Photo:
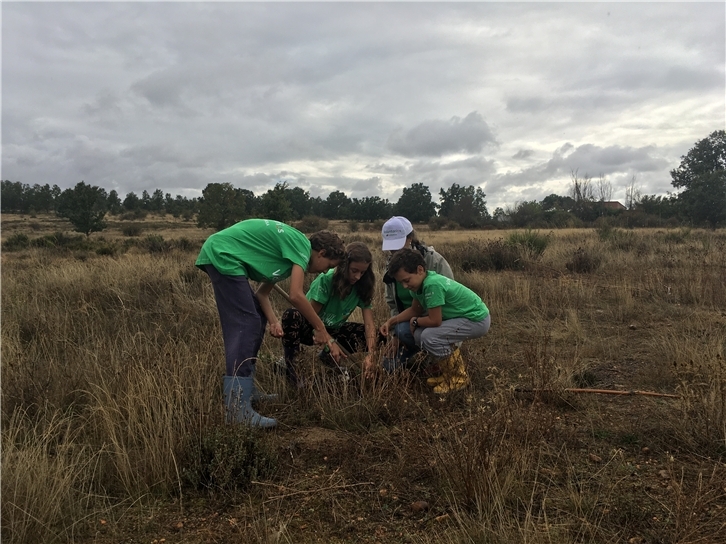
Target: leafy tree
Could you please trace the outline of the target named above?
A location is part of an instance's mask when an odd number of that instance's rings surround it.
[[[542,220],[544,213],[541,204],[535,201],[525,201],[515,205],[515,208],[509,215],[512,225],[516,227],[525,227],[534,225]]]
[[[57,215],[68,219],[74,227],[74,231],[82,233],[89,237],[92,232],[102,231],[107,226],[104,220],[107,209],[107,197],[105,189],[86,184],[82,180],[72,189],[67,189],[61,193],[56,209]]]
[[[164,195],[161,189],[156,189],[150,197],[148,206],[150,211],[159,212],[164,211]]]
[[[288,196],[289,190],[286,182],[278,182],[274,188],[267,191],[260,199],[260,212],[263,217],[280,221],[290,221],[293,217],[293,211]]]
[[[285,195],[290,205],[293,218],[298,220],[303,218],[303,217],[311,215],[311,204],[310,197],[308,192],[299,187],[290,188],[286,187]]]
[[[555,194],[550,194],[541,201],[542,208],[544,211],[557,210],[561,210],[568,211],[574,208],[575,202],[571,196],[562,196]]]
[[[455,221],[465,228],[471,228],[481,226],[484,222],[490,218],[486,205],[485,195],[481,188],[474,188],[474,186],[462,187],[454,182],[448,190],[440,189],[440,206],[439,215]]]
[[[236,189],[229,183],[210,183],[205,188],[202,193],[197,220],[197,226],[201,228],[211,227],[219,231],[230,226],[243,219],[245,215],[245,199],[240,190]]]
[[[398,201],[394,206],[394,214],[405,217],[414,223],[427,222],[436,215],[436,205],[433,201],[430,189],[422,183],[413,183],[410,187],[404,188],[401,196]]]
[[[3,180],[0,192],[1,196],[1,211],[4,213],[24,213],[28,211],[29,207],[27,200],[27,192],[29,187],[19,182],[12,182],[8,180]]]
[[[337,190],[330,193],[323,206],[323,217],[330,219],[342,219],[347,217],[348,209],[350,207],[351,201],[343,192]]]
[[[119,197],[117,192],[115,189],[110,191],[107,200],[108,208],[110,213],[115,215],[121,212],[122,208],[122,202]]]
[[[643,213],[665,219],[678,216],[679,211],[678,207],[679,205],[677,197],[673,195],[666,196],[646,195],[639,198],[638,202],[634,204],[634,209]]]
[[[372,197],[365,197],[361,199],[353,198],[348,209],[347,218],[358,221],[373,221],[379,219],[386,219],[391,216],[393,207],[387,199],[382,199],[376,195]]]
[[[129,192],[126,196],[123,202],[123,208],[129,211],[133,211],[141,208],[141,202],[138,196],[133,192]]]
[[[678,168],[671,171],[672,184],[675,188],[684,189],[678,196],[684,215],[694,222],[700,224],[709,224],[713,227],[726,223],[726,130],[716,130],[706,138],[697,142],[693,148],[684,156]]]

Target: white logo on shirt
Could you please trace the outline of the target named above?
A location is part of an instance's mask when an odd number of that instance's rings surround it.
[[[271,274],[273,275],[271,276],[276,277],[280,275],[280,271],[282,270],[278,269]]]

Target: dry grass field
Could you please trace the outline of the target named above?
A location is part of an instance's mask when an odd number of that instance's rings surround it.
[[[155,543],[558,543],[724,543],[726,532],[726,231],[589,229],[541,232],[419,230],[421,237],[449,259],[458,280],[478,292],[492,311],[492,330],[484,337],[462,347],[473,382],[466,390],[443,398],[435,396],[417,375],[400,374],[362,381],[351,357],[351,381],[318,364],[312,347],[304,352],[303,366],[311,379],[307,388],[293,391],[273,369],[282,350],[278,339],[265,338],[257,378],[261,389],[279,394],[278,400],[262,402],[258,411],[280,420],[277,429],[265,432],[223,425],[222,393],[223,347],[210,281],[192,265],[207,232],[179,219],[149,217],[134,228],[119,220],[87,240],[75,238],[67,223],[51,217],[2,216],[2,286],[2,542]],[[379,230],[330,223],[347,241],[366,240],[374,251],[376,274],[382,276]],[[374,303],[378,322],[387,315],[381,288]],[[570,388],[634,392],[629,395],[572,392]],[[287,307],[278,297],[276,311]]]

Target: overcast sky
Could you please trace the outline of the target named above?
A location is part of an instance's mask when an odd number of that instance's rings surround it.
[[[2,179],[68,188],[81,181],[125,194],[158,188],[173,195],[198,196],[209,182],[228,182],[261,195],[281,179],[323,198],[336,189],[351,197],[378,196],[397,202],[403,188],[419,182],[428,186],[435,198],[453,183],[482,187],[490,210],[569,191],[572,171],[611,183],[614,198],[625,202],[625,188],[633,178],[643,194],[665,194],[673,189],[669,172],[697,141],[726,126],[726,10],[724,2],[700,3],[215,3],[85,3],[2,2]]]

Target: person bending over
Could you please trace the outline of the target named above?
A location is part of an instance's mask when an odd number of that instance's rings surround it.
[[[381,326],[380,332],[387,336],[391,328],[401,323],[407,323],[417,345],[436,358],[441,370],[441,376],[428,378],[427,383],[434,387],[434,392],[442,394],[458,390],[466,386],[470,381],[457,343],[484,336],[490,328],[491,318],[488,308],[475,292],[456,281],[431,271],[427,271],[424,259],[418,251],[410,249],[402,249],[393,254],[388,267],[388,274],[410,292],[413,299],[411,307],[392,317]]]
[[[223,335],[226,363],[223,384],[228,422],[263,427],[275,427],[276,419],[261,416],[251,407],[251,401],[256,394],[254,382],[255,364],[267,325],[272,336],[282,337],[283,331],[270,303],[269,294],[276,282],[290,277],[290,298],[292,303],[311,324],[315,343],[331,345],[331,355],[337,358],[342,354],[304,294],[303,284],[305,272],[320,273],[337,266],[344,256],[344,243],[334,232],[322,231],[312,234],[309,239],[301,232],[282,222],[265,219],[248,219],[213,234],[204,242],[195,264],[209,275],[212,283]],[[250,280],[262,283],[255,294],[250,284]]]

